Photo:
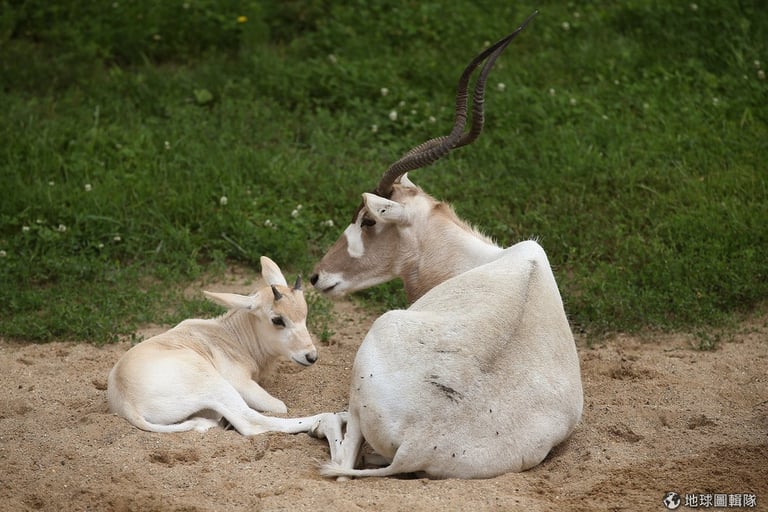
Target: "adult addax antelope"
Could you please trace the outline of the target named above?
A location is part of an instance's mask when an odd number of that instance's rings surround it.
[[[455,123],[450,135],[429,140],[409,151],[388,169],[373,193],[365,193],[352,222],[316,267],[310,282],[325,294],[336,295],[359,290],[400,276],[412,305],[406,310],[388,312],[375,321],[357,353],[353,369],[346,434],[342,437],[342,417],[328,417],[317,424],[314,433],[329,440],[332,460],[320,470],[324,475],[341,477],[385,476],[414,471],[431,477],[483,478],[533,467],[570,435],[582,415],[583,399],[578,356],[555,279],[544,250],[533,240],[502,248],[458,218],[449,206],[432,198],[407,178],[406,173],[433,163],[454,148],[474,142],[483,127],[483,98],[487,76],[497,58],[534,16],[535,12],[515,31],[475,57],[462,74],[457,89]],[[364,440],[390,464],[376,469],[354,469]],[[471,128],[466,132],[469,77],[484,62],[474,89]]]

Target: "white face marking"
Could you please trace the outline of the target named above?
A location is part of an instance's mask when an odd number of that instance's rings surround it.
[[[362,235],[362,229],[357,223],[351,224],[343,231],[347,241],[347,251],[350,257],[356,259],[362,257],[365,249],[363,244]]]

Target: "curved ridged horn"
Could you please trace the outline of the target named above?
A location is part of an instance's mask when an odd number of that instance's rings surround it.
[[[487,77],[496,60],[511,42],[539,12],[535,10],[517,29],[476,56],[464,70],[458,82],[455,105],[454,125],[450,134],[429,140],[411,149],[387,169],[373,193],[383,197],[390,197],[393,185],[407,172],[430,165],[444,156],[453,149],[473,142],[481,134],[484,123],[484,94]],[[467,121],[468,89],[469,81],[475,69],[487,58],[473,91],[472,124],[469,132],[463,133]]]
[[[271,288],[274,296],[274,300],[276,301],[280,300],[283,296],[277,289],[275,286],[276,285],[271,285]]]
[[[296,279],[294,286],[293,285],[293,290],[302,290],[302,278],[301,274],[299,274]]]

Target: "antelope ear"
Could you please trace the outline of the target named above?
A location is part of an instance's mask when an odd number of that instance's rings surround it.
[[[418,186],[409,179],[407,173],[404,173],[397,182],[402,186],[408,188],[418,188]]]
[[[369,214],[378,222],[387,223],[394,223],[402,225],[409,224],[410,220],[408,215],[403,205],[396,202],[371,193],[363,193],[363,200],[367,209]]]
[[[258,297],[257,295],[249,296],[231,293],[221,293],[204,291],[205,296],[210,300],[223,306],[229,309],[254,309],[257,303]]]
[[[260,260],[262,271],[261,271],[263,279],[270,285],[278,285],[287,286],[286,280],[277,264],[273,260],[263,255]]]

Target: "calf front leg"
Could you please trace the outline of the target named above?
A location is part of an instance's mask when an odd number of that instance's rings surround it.
[[[257,411],[275,413],[287,413],[287,408],[284,402],[272,396],[257,383],[248,377],[235,380],[233,379],[231,383],[249,406]]]

